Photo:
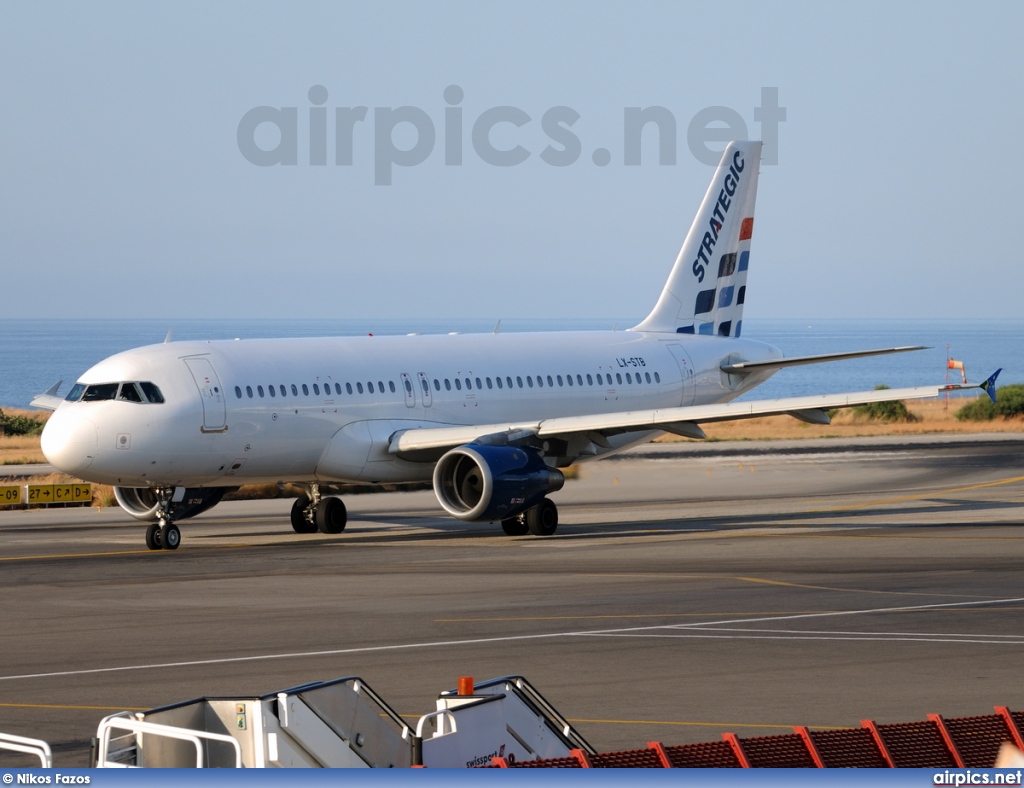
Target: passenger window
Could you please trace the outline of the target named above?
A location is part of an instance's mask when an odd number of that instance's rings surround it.
[[[654,374],[654,378],[657,383],[661,382],[660,374],[656,371]]]
[[[650,384],[652,382],[651,380],[651,376],[649,372],[645,372],[645,377],[646,383]]]
[[[246,390],[248,398],[252,398],[253,396],[253,391],[251,387],[251,386],[246,385]]]
[[[517,375],[516,381],[517,379],[518,386],[520,389],[523,388],[523,381],[521,377]]]
[[[241,399],[242,397],[242,392],[240,387],[239,386],[235,386],[235,388],[236,398]]]
[[[527,376],[526,381],[527,379],[527,384],[529,388],[533,388],[533,380],[531,376]]]
[[[298,396],[298,389],[296,385],[295,384],[291,384],[291,389],[292,393],[294,396]]]
[[[451,384],[449,379],[445,379],[444,384],[447,391],[451,391]]]
[[[273,385],[269,385],[271,386],[268,386],[269,393],[271,397],[276,397],[276,387]]]
[[[632,383],[632,379],[630,373],[626,372],[626,382],[628,383]],[[621,378],[620,381],[621,383]]]
[[[257,392],[260,398],[263,398],[265,395],[263,387],[260,385],[258,386],[257,387]]]
[[[506,382],[507,388],[512,389],[513,385],[512,379],[509,375],[509,377],[506,377]]]
[[[378,381],[378,389],[381,394],[383,394],[385,390],[383,381]],[[392,391],[394,391],[394,388],[392,388]]]
[[[425,378],[420,379],[422,390],[425,395],[429,395],[429,391],[430,389],[429,384]],[[435,382],[436,384],[436,379]]]
[[[498,389],[502,389],[503,387],[503,383],[501,378],[500,377],[496,377],[496,381]]]
[[[440,382],[438,379],[434,379],[433,384],[434,382],[434,387],[435,391],[440,391]]]
[[[356,387],[359,394],[363,394],[363,386],[361,382],[357,382]]]
[[[369,393],[375,393],[374,385],[372,381],[367,382],[367,388]]]
[[[455,381],[455,385],[456,389],[461,391],[462,387],[462,385],[460,379],[456,378]]]
[[[408,379],[405,379],[404,381],[406,392],[411,395],[413,391],[411,383]],[[394,389],[393,382],[392,384],[392,392]]]
[[[560,388],[563,386],[563,380],[561,375],[557,375],[557,382]]]
[[[588,373],[586,377],[587,381],[587,384],[591,386],[593,385],[593,380],[591,376],[592,375]],[[582,382],[579,384],[582,385]]]
[[[616,373],[615,378],[616,376],[617,383],[618,385],[622,385],[622,377],[620,373]]]
[[[572,375],[567,375],[566,377],[566,381],[570,387],[574,385]],[[561,384],[561,379],[560,381],[560,386]]]
[[[309,394],[309,390],[307,384],[302,384],[302,391],[304,396],[308,396]]]
[[[353,388],[350,382],[347,382],[345,387],[347,392],[350,396],[353,392]]]
[[[465,383],[466,389],[468,390],[472,390],[472,382],[470,378],[466,378]]]
[[[342,393],[342,389],[340,383],[336,382],[335,381],[334,388],[335,386],[335,391],[337,395],[341,395]]]
[[[396,392],[396,388],[393,381],[389,381],[389,387],[391,392],[394,393]],[[426,390],[429,388],[426,383],[426,381],[423,381],[424,389]],[[409,389],[411,392],[411,383]]]
[[[482,390],[483,387],[481,383],[481,380],[478,376],[475,380],[476,386],[478,390]]]
[[[488,389],[492,389],[493,388],[492,383],[492,379],[489,377],[487,377],[486,380],[487,387]]]
[[[554,383],[551,375],[547,375],[547,383],[549,387],[553,387]]]
[[[139,383],[143,393],[150,403],[160,404],[164,403],[164,398],[158,387],[154,384],[150,382],[143,382]],[[241,396],[239,391],[239,398]]]
[[[599,385],[603,385],[603,378],[601,373],[597,373],[596,376],[597,384]]]

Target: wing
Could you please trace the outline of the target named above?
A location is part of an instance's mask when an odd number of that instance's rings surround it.
[[[419,428],[399,431],[391,436],[389,452],[417,460],[430,453],[476,441],[511,444],[535,439],[585,437],[588,442],[608,448],[607,436],[621,433],[659,430],[696,438],[706,437],[699,424],[776,415],[788,415],[812,423],[829,424],[827,410],[887,401],[934,398],[948,391],[982,388],[987,384],[975,385],[951,385],[877,390],[816,396],[733,402],[717,404],[551,418],[534,422]]]

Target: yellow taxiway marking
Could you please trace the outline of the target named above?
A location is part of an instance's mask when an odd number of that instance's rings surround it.
[[[10,557],[0,557],[0,562],[11,562],[50,559],[83,558],[129,555],[145,555],[160,556],[167,555],[177,551],[139,549],[134,550],[95,552],[64,554],[46,554]],[[253,544],[232,544],[230,545],[205,545],[193,547],[192,549],[199,547],[210,550],[235,549],[261,546]]]
[[[147,709],[127,707],[116,707],[85,705],[43,704],[13,703],[0,703],[0,708],[44,709],[71,710],[84,710],[107,711],[145,711]]]
[[[631,720],[581,719],[567,718],[568,722],[575,724],[608,724],[641,725],[686,726],[696,727],[737,728],[783,729],[792,731],[794,726],[777,724],[729,723],[692,721]],[[811,725],[807,728],[822,730],[842,730],[850,726],[829,726]]]
[[[1000,480],[959,487],[937,490],[880,500],[823,509],[809,510],[804,513],[823,513],[850,510],[897,503],[925,498],[988,488],[1024,482],[1024,475]]]

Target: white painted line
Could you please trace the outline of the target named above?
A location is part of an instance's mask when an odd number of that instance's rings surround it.
[[[751,623],[878,613],[907,612],[934,609],[991,605],[1024,602],[1023,598],[1015,598],[900,607],[763,617],[687,624],[535,634],[364,647],[248,656],[133,665],[66,671],[0,676],[0,681],[10,681],[186,667],[233,664],[238,663],[379,652],[563,638],[594,636],[619,636],[664,633],[661,637],[713,637],[737,639],[737,635],[714,635],[710,633],[686,632],[692,628],[728,624]],[[970,642],[942,640],[941,642]]]

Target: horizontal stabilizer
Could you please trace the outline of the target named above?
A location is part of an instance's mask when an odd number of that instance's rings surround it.
[[[727,374],[745,374],[755,371],[759,371],[835,361],[929,349],[925,346],[906,346],[893,348],[858,351],[776,359],[767,361],[749,362],[741,362],[724,365],[720,369]]]

